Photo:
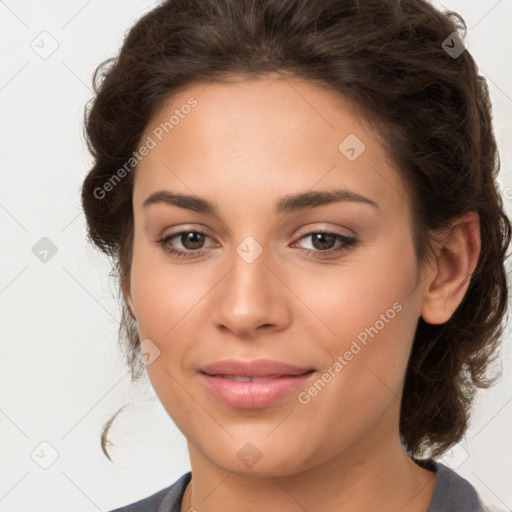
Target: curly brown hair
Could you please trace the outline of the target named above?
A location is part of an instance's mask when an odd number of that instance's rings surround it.
[[[95,70],[93,81],[95,95],[86,108],[84,117],[86,141],[95,161],[83,184],[82,197],[90,241],[112,258],[120,285],[129,277],[133,236],[132,192],[134,171],[133,155],[149,122],[167,98],[178,89],[199,81],[226,81],[232,76],[255,78],[271,73],[300,78],[345,96],[364,117],[379,126],[378,134],[409,189],[413,213],[415,246],[419,261],[426,261],[432,246],[432,233],[470,210],[479,212],[482,251],[463,300],[448,322],[432,326],[420,318],[407,369],[400,415],[400,431],[405,449],[416,459],[428,452],[436,458],[462,437],[467,429],[471,405],[476,389],[491,385],[486,369],[496,355],[502,333],[508,290],[504,264],[512,230],[496,182],[499,165],[488,87],[468,50],[456,55],[446,50],[462,44],[467,25],[458,13],[439,11],[424,0],[167,0],[143,16],[128,32],[118,55],[101,63]],[[138,333],[132,316],[123,301],[119,339],[134,381],[143,374]],[[101,444],[106,457],[107,431],[116,415],[102,429]]]

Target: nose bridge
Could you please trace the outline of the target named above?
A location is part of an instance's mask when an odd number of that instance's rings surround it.
[[[232,269],[229,278],[230,282],[228,295],[231,300],[239,301],[238,308],[243,307],[243,303],[255,311],[265,304],[269,292],[271,287],[268,281],[270,272],[267,267],[269,258],[268,249],[264,248],[253,236],[246,236],[235,248],[235,253],[231,260]]]
[[[278,292],[279,282],[268,267],[270,264],[269,249],[265,248],[252,236],[247,236],[236,247],[230,259],[230,270],[226,276],[215,297],[215,316],[214,321],[219,325],[223,325],[238,335],[242,333],[246,334],[262,325],[271,325],[279,323],[279,311],[283,312],[283,304],[279,304],[281,294]]]

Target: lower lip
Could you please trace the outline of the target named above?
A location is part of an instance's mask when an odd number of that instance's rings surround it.
[[[213,376],[202,373],[200,375],[207,388],[211,391],[215,398],[221,402],[231,407],[249,409],[253,409],[262,408],[271,405],[287,395],[296,391],[306,383],[312,376],[314,372],[310,372],[305,374],[296,376],[285,376],[264,381],[242,382],[235,381],[225,378]]]

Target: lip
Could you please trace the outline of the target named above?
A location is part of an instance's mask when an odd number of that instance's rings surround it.
[[[302,386],[310,379],[314,372],[314,368],[298,366],[275,360],[261,359],[249,361],[226,359],[209,364],[200,369],[199,374],[203,383],[216,399],[228,406],[237,408],[252,409],[267,407],[288,395]],[[258,379],[254,381],[240,381],[240,379],[249,379],[251,378]]]

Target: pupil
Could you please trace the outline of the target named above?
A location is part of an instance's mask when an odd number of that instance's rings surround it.
[[[320,233],[318,233],[313,236],[313,246],[317,249],[321,250],[324,249],[328,249],[332,247],[327,247],[331,245],[334,240],[334,235],[330,234]],[[327,246],[326,246],[325,239],[327,239]],[[322,244],[322,239],[324,239],[324,241]],[[317,243],[320,242],[320,244]]]
[[[185,247],[191,250],[196,249],[200,247],[203,241],[204,235],[199,233],[190,232],[182,235],[182,242]]]

